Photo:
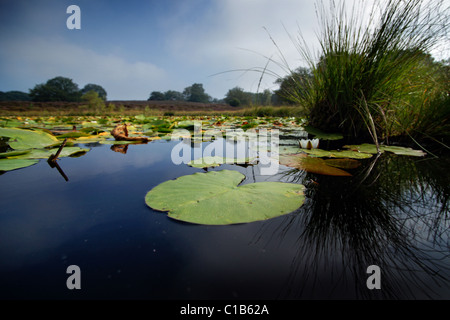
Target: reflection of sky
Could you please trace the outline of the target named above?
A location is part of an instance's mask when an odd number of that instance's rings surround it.
[[[112,282],[122,291],[126,289],[119,278],[129,277],[128,282],[136,286],[136,272],[142,272],[144,278],[149,277],[149,286],[164,286],[159,282],[164,280],[165,294],[174,289],[181,295],[201,296],[208,287],[209,279],[223,273],[221,284],[230,290],[219,294],[226,297],[240,294],[241,283],[235,289],[228,278],[247,276],[250,285],[256,279],[250,275],[263,276],[267,268],[277,268],[285,250],[277,250],[269,254],[259,245],[250,245],[251,237],[259,230],[259,224],[212,228],[179,223],[167,218],[166,214],[153,212],[144,203],[144,194],[159,183],[184,174],[204,171],[183,165],[175,166],[170,161],[170,142],[158,142],[145,145],[130,145],[126,154],[112,152],[108,146],[95,147],[84,156],[77,158],[63,158],[58,162],[69,178],[68,183],[44,161],[26,169],[9,172],[2,176],[1,193],[4,200],[0,226],[0,273],[4,286],[2,296],[14,293],[15,281],[10,281],[24,273],[29,275],[31,291],[38,290],[39,279],[33,279],[33,268],[49,270],[41,271],[43,279],[54,279],[45,272],[64,271],[68,264],[79,264],[82,271],[91,272],[85,278],[94,285],[90,292],[105,294],[101,287]],[[289,261],[285,263],[284,272],[275,273],[271,281],[275,284],[283,279]],[[253,262],[261,260],[261,267],[253,271]],[[142,294],[143,287],[135,288],[137,294]],[[237,259],[238,264],[227,259]],[[239,168],[243,173],[248,169]],[[198,269],[205,270],[199,275]],[[280,258],[273,260],[274,254]],[[175,271],[175,266],[183,268]]]
[[[147,207],[144,201],[145,194],[159,183],[187,174],[205,171],[184,165],[174,165],[170,160],[171,148],[176,142],[156,141],[145,145],[129,145],[126,154],[111,151],[109,145],[96,146],[80,158],[62,158],[59,163],[69,178],[68,183],[43,160],[35,166],[9,172],[1,176],[0,190],[2,206],[0,217],[0,297],[72,297],[65,287],[65,268],[71,264],[79,265],[82,272],[82,290],[73,297],[82,298],[98,297],[127,298],[265,298],[269,299],[289,297],[289,290],[304,292],[303,297],[324,299],[355,297],[353,281],[360,281],[363,290],[367,276],[364,270],[352,270],[351,262],[339,260],[350,255],[340,252],[341,244],[333,244],[335,233],[322,235],[330,246],[325,248],[314,248],[314,239],[301,239],[311,213],[301,208],[295,213],[266,221],[230,226],[200,226],[174,221],[164,213],[156,212]],[[248,176],[245,182],[287,179],[281,175],[269,177],[259,176],[257,167],[223,166],[212,170],[236,169]],[[444,285],[438,292],[442,296],[449,297]],[[374,264],[383,263],[383,257],[375,257]]]
[[[110,218],[109,213],[114,208],[114,204],[107,200],[114,199],[128,199],[131,192],[139,192],[141,197],[143,191],[137,190],[136,185],[140,182],[148,181],[147,186],[151,188],[154,176],[164,175],[164,171],[154,172],[159,167],[155,164],[164,160],[164,153],[160,147],[162,144],[154,143],[151,148],[140,146],[130,146],[126,155],[111,151],[108,146],[94,148],[85,155],[78,158],[63,158],[58,162],[70,180],[66,183],[55,169],[51,169],[44,160],[34,166],[25,169],[9,172],[2,176],[1,194],[8,202],[3,201],[3,211],[8,214],[3,215],[0,231],[3,239],[0,243],[3,255],[7,253],[15,257],[20,256],[25,257],[36,249],[57,247],[62,242],[73,235],[90,227],[95,220],[85,219],[84,213],[92,213],[96,220],[105,221]],[[0,265],[15,265],[21,262],[11,259],[0,259]],[[141,152],[134,152],[141,147]]]

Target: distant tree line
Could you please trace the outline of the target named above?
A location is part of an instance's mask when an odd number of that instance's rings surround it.
[[[182,92],[171,90],[165,92],[155,91],[151,92],[150,96],[147,101],[183,101],[204,103],[217,102],[219,101],[213,98],[205,92],[205,89],[203,88],[203,84],[199,83],[195,83],[190,86],[185,88]]]
[[[212,97],[206,93],[203,87],[203,84],[195,83],[191,86],[187,87],[181,92],[173,90],[169,90],[164,92],[158,91],[152,91],[147,101],[182,101],[206,103],[226,103],[234,107],[256,105],[263,105],[261,106],[288,104],[293,102],[280,94],[284,90],[278,90],[273,92],[268,89],[258,93],[249,92],[238,86],[231,89],[227,92],[224,98],[220,100]],[[276,83],[281,85],[284,88],[289,87],[290,76],[285,77],[287,78],[277,79]]]
[[[28,93],[23,92],[19,91],[12,91],[4,92],[0,91],[0,101],[29,101],[32,99],[31,98]]]
[[[19,91],[0,92],[0,101],[32,101],[41,102],[54,101],[77,102],[85,101],[93,98],[93,95],[106,102],[107,94],[105,89],[99,85],[90,83],[85,85],[81,90],[78,86],[72,79],[60,76],[48,80],[46,83],[38,84],[27,93]]]
[[[105,101],[107,97],[107,94],[104,88],[96,84],[87,84],[80,90],[77,84],[72,81],[74,80],[64,77],[59,76],[47,81],[46,83],[38,84],[32,89],[30,89],[29,95],[32,101],[59,101],[78,102],[83,100],[82,96],[91,91],[96,92],[99,98]]]
[[[291,99],[288,93],[292,92],[295,87],[298,93],[299,84],[311,79],[311,73],[309,69],[299,68],[292,73],[282,78],[277,79],[275,83],[279,85],[279,89],[273,92],[267,89],[262,92],[255,93],[246,91],[240,87],[236,86],[228,91],[223,99],[220,100],[212,97],[206,93],[202,83],[195,83],[187,87],[181,92],[173,90],[169,90],[164,92],[158,91],[152,91],[147,101],[181,101],[205,103],[226,103],[233,107],[256,105],[261,106],[291,104],[295,104],[295,99]],[[85,85],[82,89],[71,79],[65,77],[59,76],[49,80],[44,83],[38,84],[27,93],[19,91],[0,92],[0,101],[34,101],[38,102],[55,101],[77,102],[101,99],[104,103],[107,98],[107,93],[105,89],[99,85],[90,83]]]

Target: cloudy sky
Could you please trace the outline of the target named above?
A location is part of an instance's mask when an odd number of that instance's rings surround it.
[[[146,100],[152,91],[182,90],[194,83],[202,83],[207,93],[215,98],[222,99],[230,88],[237,86],[253,92],[257,91],[261,73],[250,70],[264,68],[269,57],[275,60],[269,63],[268,69],[280,75],[285,75],[274,61],[281,62],[280,53],[272,40],[276,42],[291,68],[295,68],[303,64],[290,36],[297,36],[299,28],[313,51],[317,49],[316,38],[318,27],[314,0],[150,0],[144,1],[124,0],[0,0],[0,91],[18,90],[26,92],[37,84],[58,76],[70,77],[81,88],[88,83],[100,84],[107,91],[109,100]],[[65,12],[72,3],[78,5],[81,10],[81,30],[69,30],[65,23],[71,15]],[[263,78],[259,90],[276,89],[275,78],[267,75]]]

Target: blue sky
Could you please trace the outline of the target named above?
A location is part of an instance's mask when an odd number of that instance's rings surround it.
[[[26,92],[37,84],[58,76],[70,77],[81,88],[88,83],[100,84],[107,91],[109,100],[146,100],[152,91],[182,90],[194,83],[202,83],[207,93],[216,98],[222,99],[230,88],[237,86],[256,93],[260,77],[259,72],[226,72],[232,70],[239,70],[265,67],[268,56],[280,62],[280,55],[269,36],[274,39],[292,68],[298,67],[302,62],[293,42],[286,30],[296,37],[299,28],[312,50],[316,48],[316,33],[318,29],[313,0],[176,0],[123,1],[116,0],[0,0],[0,91],[20,90]],[[77,4],[81,10],[81,30],[67,30],[66,21],[70,15],[66,13],[67,6]],[[264,76],[260,89],[276,89],[274,77]],[[272,63],[268,67],[282,77],[285,72]]]

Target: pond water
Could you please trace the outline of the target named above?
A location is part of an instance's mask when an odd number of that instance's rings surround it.
[[[352,170],[353,177],[337,177],[318,175],[282,166],[275,175],[261,175],[259,166],[223,165],[209,170],[237,170],[245,175],[244,184],[261,181],[279,181],[305,184],[306,200],[303,206],[290,214],[264,221],[224,226],[209,226],[186,223],[170,219],[166,213],[152,210],[145,204],[144,197],[149,190],[165,181],[204,170],[184,165],[175,165],[171,160],[171,151],[177,142],[154,141],[144,145],[129,145],[123,152],[116,152],[108,145],[95,144],[87,145],[92,150],[80,157],[61,158],[58,162],[68,181],[44,160],[30,167],[7,172],[0,176],[0,298],[5,299],[359,299],[450,299],[449,214],[449,158],[421,158],[383,154],[377,158],[364,160],[362,166]],[[69,274],[65,272],[70,264],[79,266],[81,273],[81,290],[69,290],[66,285]],[[366,270],[371,265],[379,266],[381,289],[368,289],[367,282],[372,273]]]

